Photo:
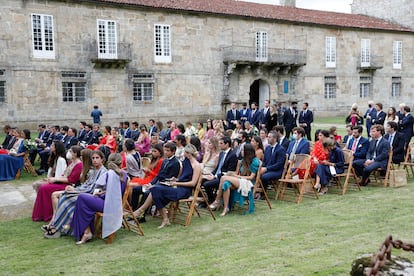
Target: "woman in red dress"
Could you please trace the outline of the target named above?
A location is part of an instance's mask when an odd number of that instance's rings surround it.
[[[148,168],[142,168],[145,173],[145,174],[144,178],[135,177],[131,179],[130,184],[132,186],[138,186],[145,185],[151,182],[158,174],[160,170],[162,164],[163,148],[161,144],[157,144],[152,147],[151,156],[151,160],[150,164]]]

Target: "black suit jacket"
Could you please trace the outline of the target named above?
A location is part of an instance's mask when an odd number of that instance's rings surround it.
[[[237,109],[235,110],[236,114],[234,117],[233,110],[231,109],[227,111],[226,119],[227,123],[227,128],[229,129],[233,129],[237,126],[230,121],[235,120],[240,120],[240,113]]]
[[[372,119],[372,125],[377,124],[384,125],[385,120],[386,116],[386,113],[383,111],[381,111],[376,113],[376,117]]]
[[[286,152],[289,146],[290,142],[290,140],[288,138],[284,137],[283,140],[279,141],[279,143],[285,150]]]
[[[296,121],[297,121],[298,113],[296,110],[295,115],[294,117],[290,108],[284,112],[283,119],[283,123],[285,127],[285,129],[290,130],[297,126]]]
[[[72,137],[66,136],[64,140],[65,147],[67,150],[71,148],[73,146],[78,145],[79,141],[76,137]]]
[[[394,138],[392,144],[393,155],[392,158],[393,163],[398,164],[404,161],[405,155],[404,144],[405,142],[403,134],[396,132],[394,134]],[[390,136],[391,135],[387,134],[383,137],[389,141]]]
[[[302,110],[299,115],[299,124],[305,123],[307,124],[306,128],[309,128],[313,122],[313,112],[311,110],[307,110],[305,115],[304,110]]]
[[[253,110],[252,110],[249,116],[249,123],[250,121],[251,125],[255,125],[258,129],[259,127],[259,123],[261,115],[261,112],[258,110],[256,110],[253,114]]]

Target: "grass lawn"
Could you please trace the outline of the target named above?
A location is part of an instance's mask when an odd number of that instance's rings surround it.
[[[414,226],[412,211],[414,207],[414,182],[411,178],[408,186],[399,188],[385,188],[378,186],[363,187],[362,191],[349,190],[345,196],[341,196],[331,191],[317,200],[310,198],[305,198],[300,205],[290,202],[272,200],[273,209],[269,210],[265,202],[260,201],[256,205],[256,213],[244,216],[241,211],[236,211],[223,218],[218,217],[215,222],[204,213],[201,218],[194,217],[190,226],[186,228],[176,224],[160,230],[156,229],[162,220],[158,218],[150,218],[142,225],[145,233],[144,237],[123,229],[118,231],[113,244],[107,245],[104,241],[95,239],[91,242],[81,246],[76,246],[74,238],[65,236],[55,240],[44,239],[40,227],[43,223],[33,222],[28,218],[0,222],[0,253],[1,275],[64,275],[253,275],[348,275],[351,269],[352,261],[362,254],[376,252],[387,235],[392,234],[395,239],[400,239],[406,242],[413,242],[412,230]],[[412,253],[393,250],[393,254],[414,259]],[[31,176],[24,173],[18,183],[33,181]],[[321,120],[316,123],[326,123]],[[338,125],[345,125],[337,121]]]

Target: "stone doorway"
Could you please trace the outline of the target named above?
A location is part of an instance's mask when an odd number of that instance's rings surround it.
[[[249,100],[249,106],[250,106],[252,102],[256,102],[258,104],[259,108],[263,108],[264,102],[266,100],[270,100],[270,91],[269,84],[265,81],[261,79],[257,79],[252,83],[250,87]]]

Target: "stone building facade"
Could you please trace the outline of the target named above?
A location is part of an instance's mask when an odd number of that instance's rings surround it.
[[[34,128],[39,122],[75,125],[81,120],[91,121],[90,111],[96,103],[103,112],[103,124],[114,125],[123,120],[146,122],[151,118],[163,121],[173,119],[180,122],[222,117],[230,101],[263,103],[266,98],[274,102],[307,101],[318,116],[329,116],[346,113],[354,102],[364,106],[368,100],[382,101],[385,106],[397,105],[401,102],[409,103],[413,96],[414,76],[414,59],[408,53],[414,43],[413,30],[365,16],[307,10],[226,0],[161,1],[139,0],[66,1],[42,0],[4,0],[0,24],[0,122]],[[402,49],[402,55],[395,61],[395,49]],[[364,63],[360,62],[364,48]]]
[[[368,1],[364,0],[353,0],[351,7],[352,13],[357,14],[363,14],[384,19],[389,20],[408,27],[414,29],[414,2],[410,0],[372,0]]]

